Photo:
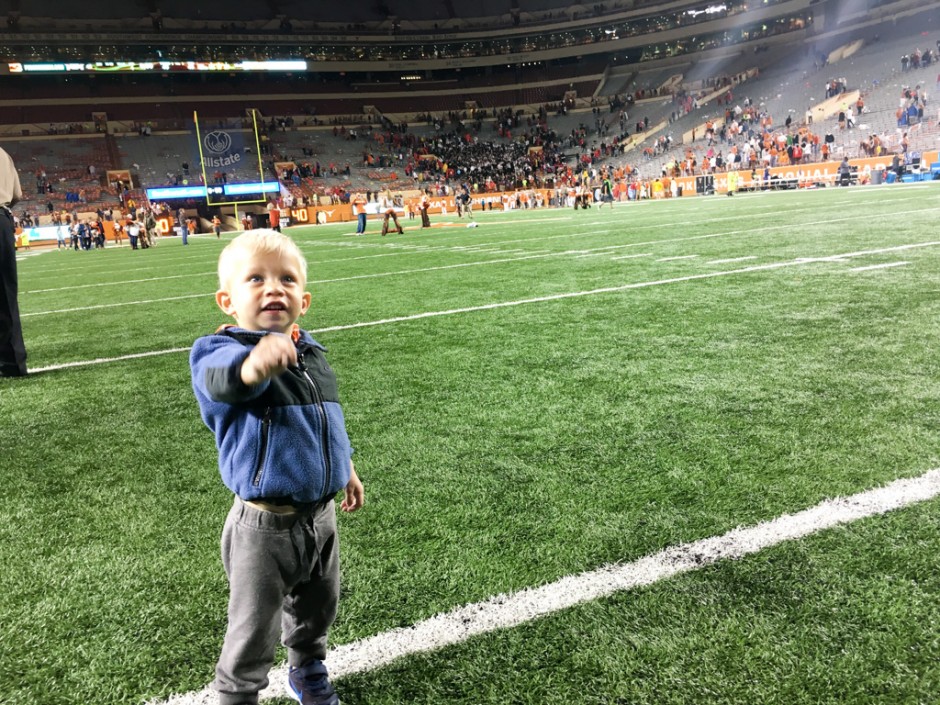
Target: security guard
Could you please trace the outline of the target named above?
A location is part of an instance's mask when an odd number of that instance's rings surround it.
[[[23,197],[18,175],[11,157],[0,147],[0,375],[9,377],[26,375],[26,352],[22,331],[17,298],[18,288],[15,254],[15,235],[13,217],[10,207]]]

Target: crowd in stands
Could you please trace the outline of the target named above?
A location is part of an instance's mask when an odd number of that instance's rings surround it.
[[[350,159],[318,158],[319,152],[304,143],[282,148],[265,139],[266,164],[273,169],[275,162],[293,162],[293,166],[280,166],[277,175],[297,205],[349,200],[351,192],[364,190],[358,179],[372,183],[369,196],[383,190],[428,189],[439,194],[464,183],[477,193],[583,182],[585,172],[591,185],[604,172],[628,182],[639,177],[638,167],[623,162],[629,150],[652,128],[648,117],[630,119],[639,102],[659,91],[638,90],[608,98],[605,105],[612,113],[619,110],[616,121],[604,117],[603,100],[592,100],[593,129],[584,123],[560,134],[548,126],[551,113],[566,104],[546,104],[531,114],[515,108],[453,110],[436,116],[426,111],[415,118],[434,130],[432,135],[413,132],[406,121],[394,123],[381,116],[325,117],[320,124],[332,124],[333,139],[355,140],[362,160]],[[642,144],[642,155],[650,162],[663,155],[670,155],[662,166],[661,178],[710,174],[733,170],[761,170],[834,158],[834,127],[849,131],[865,108],[863,99],[838,111],[836,123],[814,125],[787,115],[782,124],[761,104],[734,96],[741,92],[732,76],[717,76],[697,82],[695,91],[687,84],[674,86],[669,90],[675,109],[661,117],[670,124],[699,109],[706,94],[723,112],[691,130],[692,143],[678,156],[672,134],[660,134]],[[911,127],[924,120],[928,103],[926,91],[918,84],[902,87],[897,110],[898,127]],[[874,132],[858,139],[858,156],[879,156],[898,151],[903,157],[910,150],[907,131],[894,140]],[[268,117],[259,123],[263,138],[294,130],[295,117]],[[914,51],[902,65],[903,76],[936,63],[937,53]],[[68,192],[67,202],[93,203],[108,191],[89,181],[87,187]],[[844,77],[826,82],[826,97],[846,94],[849,84]],[[58,187],[40,170],[36,183],[36,194],[54,193]],[[197,169],[191,175],[167,174],[169,182],[202,181]],[[213,182],[224,183],[232,176],[218,171],[210,176]],[[241,118],[236,125],[248,128],[251,118]],[[284,149],[300,149],[300,155],[285,153]],[[619,135],[608,134],[619,125]]]
[[[827,81],[825,95],[826,99],[842,94],[847,90],[847,79],[843,77],[841,78],[835,78]]]
[[[919,84],[912,88],[908,87],[904,87],[901,92],[899,106],[896,112],[897,124],[901,127],[916,125],[923,121],[927,104],[927,98],[926,93]]]
[[[900,60],[902,73],[912,70],[928,67],[937,60],[937,55],[940,55],[940,41],[938,41],[937,54],[934,54],[929,48],[922,52],[919,48],[908,54],[903,54]]]

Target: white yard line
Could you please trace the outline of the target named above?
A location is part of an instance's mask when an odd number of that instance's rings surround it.
[[[609,233],[609,229],[604,230],[588,231],[573,230],[558,234],[542,236],[537,238],[518,238],[487,243],[481,243],[487,245],[501,245],[519,243],[538,243],[548,240],[575,237],[582,237],[587,235]],[[673,229],[688,225],[700,226],[705,224],[729,220],[741,220],[743,216],[737,215],[687,221],[672,221],[645,226],[651,228],[668,228]],[[403,250],[395,252],[385,252],[348,258],[324,260],[321,263],[343,262],[353,260],[392,256],[406,254]],[[695,236],[691,238],[674,238],[650,242],[677,242],[689,239],[699,239],[703,237],[712,237],[724,235],[751,234],[754,229],[747,229],[713,234],[705,236]],[[460,250],[470,246],[455,246],[442,243],[432,248],[436,251]],[[816,225],[855,220],[857,218],[840,218],[817,222]],[[360,243],[362,247],[373,246],[377,247],[386,245],[380,241]],[[786,224],[774,226],[763,226],[761,230],[786,228],[791,226]],[[316,245],[325,245],[329,243],[323,241],[307,243],[300,242],[301,247],[307,244]],[[940,208],[929,208],[911,212],[932,212]],[[778,206],[772,206],[765,210],[778,212]],[[573,218],[562,218],[562,220],[570,220]],[[753,217],[753,212],[747,217]]]
[[[618,249],[678,242],[683,242],[734,235],[749,235],[755,233],[752,228],[693,236],[673,238],[600,247],[594,249]],[[211,272],[182,275],[170,275],[145,279],[77,285],[58,288],[23,291],[19,295],[54,292],[73,289],[157,281],[165,279],[172,279],[215,274],[215,270]],[[536,239],[529,238],[490,243],[486,245],[499,245],[520,242],[541,242],[545,240],[592,234],[573,232]],[[857,217],[844,217],[815,222],[816,226],[848,221],[856,221]],[[763,225],[760,230],[762,233],[776,229],[793,228],[791,224]],[[909,211],[910,214],[940,211],[940,207]],[[347,278],[309,282],[319,283],[350,280]],[[367,256],[369,257],[387,256],[391,254],[406,254],[400,251],[396,253],[386,253]],[[582,253],[590,250],[568,251],[553,254],[563,254]],[[443,247],[444,251],[456,249],[452,247]],[[675,227],[677,223],[669,223],[669,227]],[[387,276],[385,272],[375,276]],[[887,214],[883,217],[891,217],[893,214]],[[326,260],[332,262],[346,260]],[[362,259],[366,257],[358,257],[352,259]],[[312,265],[320,264],[314,261]],[[492,263],[500,261],[495,259]]]
[[[174,301],[197,298],[203,298],[208,299],[214,295],[214,293],[201,293],[137,301],[119,302],[53,310],[25,313],[21,313],[21,318],[57,314],[62,314],[75,312],[110,308],[137,305],[147,305],[155,303]]]
[[[159,356],[189,351],[192,347],[179,347],[155,351],[149,351],[106,358],[98,358],[91,360],[83,360],[64,363],[38,368],[30,368],[30,374],[70,368],[90,366],[100,364],[108,364],[116,362],[155,356]]]
[[[90,264],[80,265],[83,255],[76,255],[76,259],[72,259],[72,255],[68,254],[58,261],[60,266],[29,269],[29,275],[44,274],[78,273],[85,274],[101,269],[112,272],[115,268],[116,261],[112,259],[103,260]],[[161,260],[161,264],[171,264],[182,260],[195,259],[205,259],[205,254],[187,254],[180,257],[168,255]],[[121,271],[152,270],[152,266],[145,267],[121,268]],[[105,252],[120,251],[128,248],[107,248]],[[148,255],[141,255],[140,263],[145,262]],[[48,250],[53,253],[58,250]]]
[[[585,252],[581,250],[569,251],[558,252],[539,252],[527,255],[422,268],[365,274],[333,279],[315,280],[307,282],[311,285],[316,285],[392,276],[406,275],[452,269],[496,264],[548,257],[568,255]],[[155,299],[146,301],[120,302],[34,312],[21,314],[21,317],[69,313],[73,312],[139,304],[144,304],[213,296],[214,292],[209,293],[185,295]],[[24,293],[37,293],[52,290],[38,290]],[[599,254],[606,254],[609,248],[604,248]],[[114,284],[133,282],[114,282]],[[65,289],[78,287],[64,287]]]
[[[724,264],[733,263],[752,260],[758,258],[755,256],[746,256],[742,257],[724,259],[712,260],[705,263],[711,265],[716,264]]]
[[[873,270],[884,269],[908,265],[910,261],[899,261],[897,262],[886,263],[849,269],[848,272],[860,272]]]
[[[310,330],[314,334],[377,326],[436,317],[511,307],[522,305],[619,292],[668,284],[707,279],[833,261],[847,258],[930,247],[940,245],[940,240],[870,250],[866,250],[819,258],[803,258],[736,269],[705,273],[665,279],[634,283],[574,292],[568,292],[532,298],[438,311],[427,312],[384,319],[340,325]],[[66,368],[108,363],[152,355],[159,355],[187,351],[191,348],[186,347],[83,361],[64,363],[33,369],[34,373],[52,371]]]
[[[639,258],[645,257],[652,256],[652,253],[639,253],[641,254],[624,255],[613,257],[611,257],[611,260],[619,260]]]
[[[186,278],[212,275],[217,276],[217,272],[214,270],[207,272],[202,272],[187,274],[169,275],[158,277],[146,278],[131,280],[74,285],[61,287],[23,291],[21,294],[34,294],[54,292],[77,289],[111,286],[159,281],[170,279]]]
[[[799,261],[808,262],[830,262],[843,263],[847,261],[844,255],[837,255],[839,256],[821,257],[798,258]]]
[[[693,255],[675,256],[661,258],[654,261],[658,262],[662,262],[691,259],[699,256],[695,254],[691,254]]]
[[[332,279],[312,280],[307,284],[312,285],[336,283],[391,276],[407,275],[460,268],[490,265],[534,259],[572,255],[581,256],[592,256],[593,250],[566,250],[551,252],[538,252],[526,255],[421,268],[356,275]],[[204,294],[186,295],[156,299],[149,301],[125,302],[93,305],[89,306],[36,312],[20,315],[25,316],[36,316],[131,305],[135,303],[152,303],[164,301],[180,300],[200,296],[213,296],[214,292]],[[156,280],[156,278],[97,284],[78,285],[53,289],[36,290],[22,293],[40,293],[85,287],[136,283]],[[611,249],[619,249],[633,245],[599,247],[596,254],[608,254]],[[205,276],[216,272],[208,272],[189,275],[174,275],[164,278],[176,278],[188,276]],[[498,250],[475,250],[466,252],[471,254],[493,252],[504,253]]]
[[[380,668],[404,657],[462,643],[475,636],[518,626],[557,612],[623,592],[646,586],[729,559],[736,560],[786,542],[805,538],[834,527],[851,523],[930,500],[940,495],[940,469],[932,469],[917,477],[896,480],[887,485],[846,497],[827,499],[812,507],[748,527],[739,527],[720,535],[670,547],[629,563],[603,566],[595,570],[564,577],[552,583],[495,596],[481,602],[464,605],[421,621],[409,627],[396,628],[331,650],[325,659],[331,675],[335,679]],[[174,696],[165,701],[166,705],[204,705],[215,702],[216,694],[206,687],[200,691]],[[286,683],[287,667],[282,666],[271,670],[271,686],[261,693],[262,699],[287,697]]]

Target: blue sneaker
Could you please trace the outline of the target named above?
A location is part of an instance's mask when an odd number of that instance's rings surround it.
[[[290,694],[302,705],[341,705],[338,696],[329,680],[327,669],[322,661],[314,659],[301,667],[289,669],[288,680]]]

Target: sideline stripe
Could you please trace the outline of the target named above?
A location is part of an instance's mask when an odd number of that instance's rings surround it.
[[[839,525],[851,523],[929,500],[940,495],[940,469],[932,469],[917,477],[896,480],[887,485],[846,497],[828,499],[810,508],[747,527],[738,527],[721,535],[671,547],[629,563],[609,565],[537,587],[500,595],[439,614],[408,627],[393,629],[352,643],[339,646],[328,653],[326,662],[332,677],[336,679],[380,668],[406,656],[436,650],[461,643],[475,636],[520,625],[565,609],[652,584],[729,559],[736,560],[788,541],[804,538]],[[270,671],[271,685],[260,694],[262,699],[288,696],[286,683],[287,667],[281,666]],[[165,701],[166,705],[201,705],[215,702],[215,692],[207,688],[201,691],[174,696]],[[149,701],[154,705],[162,701]]]
[[[311,334],[347,330],[456,314],[488,310],[608,293],[612,293],[667,284],[706,279],[825,262],[839,262],[846,258],[921,248],[940,245],[939,240],[871,250],[865,250],[826,257],[804,258],[743,268],[607,287],[577,292],[569,292],[526,299],[439,311],[427,312],[385,319],[340,325],[310,330]],[[191,347],[185,347],[91,360],[62,363],[34,369],[34,373],[120,361],[130,359],[188,351]]]

